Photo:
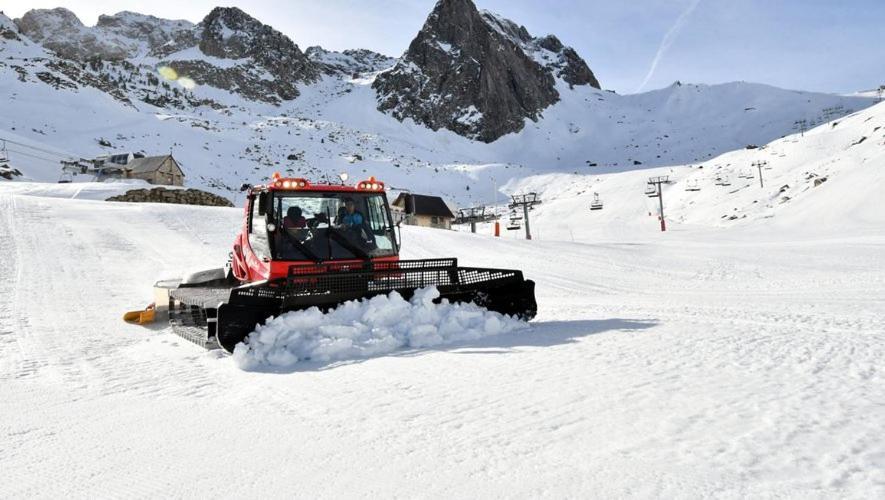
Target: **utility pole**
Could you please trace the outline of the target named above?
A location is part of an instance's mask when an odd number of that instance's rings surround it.
[[[520,207],[522,207],[524,215],[524,222],[527,241],[532,239],[530,227],[529,214],[529,210],[535,205],[541,203],[536,192],[529,193],[520,195],[512,195],[512,202],[508,208],[513,209]]]
[[[794,122],[793,127],[794,130],[799,130],[800,132],[800,136],[804,136],[804,132],[807,128],[808,123],[807,119],[802,119]]]
[[[752,163],[752,167],[753,166],[757,167],[759,174],[760,187],[762,188],[764,187],[762,169],[768,165],[768,162],[764,160],[760,161],[756,161]]]
[[[485,214],[486,206],[480,206],[478,207],[459,209],[459,216],[455,223],[458,224],[462,224],[469,223],[471,228],[471,233],[476,233],[476,222],[485,222],[489,217]]]
[[[662,232],[666,231],[666,226],[664,216],[662,189],[662,184],[668,183],[668,176],[658,176],[648,178],[648,187],[646,191],[646,195],[652,198],[659,198],[659,213],[661,230]]]
[[[494,237],[500,237],[500,225],[498,211],[498,197],[497,182],[495,178],[492,178],[494,194]]]

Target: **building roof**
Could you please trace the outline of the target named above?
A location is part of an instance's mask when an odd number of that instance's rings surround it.
[[[177,163],[171,155],[163,155],[161,156],[155,156],[140,158],[136,158],[129,162],[125,167],[128,170],[130,170],[134,173],[146,173],[153,172],[159,169],[166,160],[171,159],[178,167]]]
[[[406,193],[401,193],[392,204],[402,207],[408,215],[432,216],[451,218],[455,217],[451,210],[441,197]]]

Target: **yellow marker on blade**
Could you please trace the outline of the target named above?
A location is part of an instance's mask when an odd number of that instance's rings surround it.
[[[155,320],[155,308],[154,304],[150,304],[146,309],[138,311],[132,311],[126,312],[123,316],[123,320],[128,323],[141,325],[151,323]]]

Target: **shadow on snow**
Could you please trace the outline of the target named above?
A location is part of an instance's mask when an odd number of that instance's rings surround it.
[[[247,371],[262,373],[285,374],[297,372],[320,371],[361,363],[384,357],[411,357],[420,356],[430,352],[448,352],[461,355],[481,355],[518,353],[520,348],[533,347],[547,347],[577,343],[580,339],[598,334],[614,332],[632,332],[645,330],[657,326],[658,320],[642,320],[613,318],[600,320],[551,321],[530,323],[530,329],[481,338],[477,340],[423,348],[406,348],[384,355],[325,362],[304,360],[290,366],[262,366]]]

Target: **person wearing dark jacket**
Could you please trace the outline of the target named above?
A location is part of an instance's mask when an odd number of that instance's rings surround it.
[[[288,207],[287,214],[283,220],[283,229],[298,229],[305,228],[307,224],[307,220],[303,217],[301,208],[297,206]]]

